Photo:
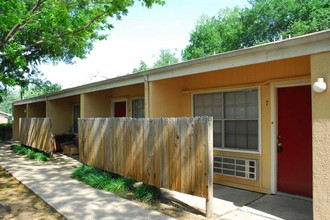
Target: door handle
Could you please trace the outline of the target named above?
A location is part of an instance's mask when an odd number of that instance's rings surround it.
[[[282,143],[278,143],[277,146],[277,152],[279,152],[279,153],[283,151],[283,148]]]

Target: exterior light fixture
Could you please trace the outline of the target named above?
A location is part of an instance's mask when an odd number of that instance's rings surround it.
[[[324,80],[324,78],[317,78],[317,79],[314,83],[312,87],[315,92],[320,93],[324,92],[325,91],[327,86]]]

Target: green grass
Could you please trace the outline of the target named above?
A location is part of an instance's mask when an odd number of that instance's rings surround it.
[[[159,200],[162,196],[160,189],[156,187],[145,184],[137,184],[136,185],[137,181],[131,178],[123,177],[117,174],[106,172],[88,165],[84,164],[76,168],[72,171],[72,178],[76,179],[85,183],[93,187],[111,192],[122,197],[128,198],[132,194],[132,199],[138,200],[142,202],[150,204],[159,202]]]
[[[36,150],[32,149],[29,148],[21,145],[13,145],[12,144],[11,149],[18,154],[22,155],[26,155],[29,159],[34,159],[40,161],[46,161],[54,159],[50,157],[45,153],[41,152],[40,152]]]

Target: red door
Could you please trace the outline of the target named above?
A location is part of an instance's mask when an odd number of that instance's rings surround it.
[[[126,117],[126,102],[124,101],[122,102],[115,102],[114,105],[114,117]]]
[[[293,194],[312,197],[312,131],[311,108],[311,86],[299,86],[297,87],[280,88],[277,90],[278,98],[278,141],[277,145],[278,155],[278,191]]]

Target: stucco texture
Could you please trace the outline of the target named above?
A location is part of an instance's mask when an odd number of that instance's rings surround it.
[[[312,108],[313,130],[313,211],[314,219],[329,219],[330,213],[330,159],[329,161],[330,155],[330,91],[329,87],[325,92],[321,93],[312,92]],[[316,79],[321,77],[325,79],[326,83],[328,83],[330,79],[330,70],[329,66],[330,56],[330,52],[310,56],[311,57],[311,77],[312,83],[316,81]]]

